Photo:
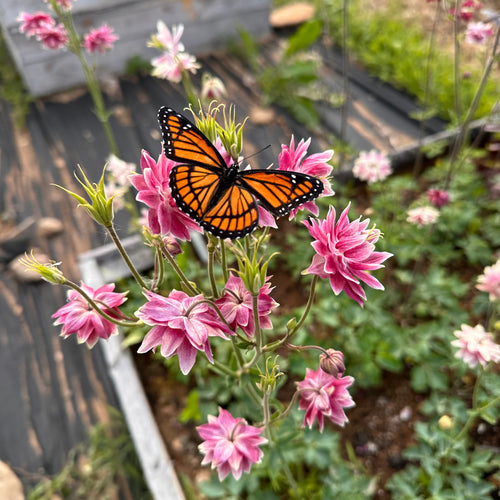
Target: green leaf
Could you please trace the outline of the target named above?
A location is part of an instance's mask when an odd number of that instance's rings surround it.
[[[322,26],[323,24],[321,20],[317,19],[318,20],[312,20],[305,23],[298,29],[296,33],[289,38],[286,53],[287,57],[291,55],[307,48],[312,44],[320,37],[322,30]]]
[[[199,391],[195,389],[191,391],[188,394],[186,406],[179,416],[179,420],[183,423],[190,421],[201,421],[202,415],[200,410],[199,399]]]

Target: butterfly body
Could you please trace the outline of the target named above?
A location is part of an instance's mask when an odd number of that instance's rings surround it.
[[[237,162],[228,167],[219,152],[200,130],[185,117],[166,107],[159,109],[158,117],[163,137],[165,154],[170,159],[179,163],[172,168],[169,179],[172,195],[178,207],[207,230],[218,237],[234,239],[242,237],[250,233],[257,227],[259,218],[257,199],[262,206],[276,217],[288,214],[292,209],[316,198],[323,190],[323,182],[317,178],[296,172],[273,170],[240,170]]]

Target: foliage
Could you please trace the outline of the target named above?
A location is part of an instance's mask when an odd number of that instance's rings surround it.
[[[360,500],[368,498],[374,492],[375,482],[368,477],[360,464],[346,461],[341,458],[338,435],[331,433],[321,435],[318,431],[297,432],[289,426],[281,426],[275,447],[265,456],[264,461],[255,468],[255,474],[242,477],[238,482],[233,479],[221,483],[214,479],[200,484],[200,492],[208,498],[223,498],[229,500],[244,498],[250,498],[258,500],[277,500],[281,498],[296,500],[307,498],[314,500],[347,497]],[[283,472],[282,462],[286,463],[287,474]],[[267,471],[275,471],[267,481]],[[292,448],[284,444],[291,442]]]
[[[14,122],[19,126],[24,126],[25,122],[25,118],[28,112],[32,99],[26,90],[21,77],[17,71],[11,58],[4,38],[0,35],[0,96],[11,104]]]
[[[68,499],[82,500],[92,498],[98,498],[103,500],[116,498],[117,492],[117,484],[121,484],[125,491],[127,487],[132,498],[149,499],[150,495],[142,477],[142,472],[129,434],[123,416],[113,409],[109,409],[111,419],[108,423],[95,426],[90,432],[88,442],[80,444],[71,451],[64,467],[53,479],[44,479],[28,493],[27,500],[51,500],[57,497]]]
[[[429,59],[429,33],[410,18],[405,17],[404,4],[391,0],[385,8],[369,9],[368,16],[365,0],[354,0],[349,2],[349,34],[348,47],[350,56],[360,61],[370,71],[379,78],[399,87],[409,93],[414,95],[424,104],[446,120],[455,123],[462,118],[456,116],[454,98],[454,62],[452,54],[436,49]],[[460,78],[461,109],[467,109],[472,101],[482,71],[476,66],[471,66],[469,78]],[[498,97],[498,83],[492,78],[488,83],[475,117],[485,116],[491,112]],[[333,15],[328,17],[333,40],[342,40],[342,16]],[[452,30],[453,22],[443,14],[439,29]],[[330,3],[331,10],[336,11],[342,6],[340,1]],[[426,94],[425,77],[430,78],[431,86]]]

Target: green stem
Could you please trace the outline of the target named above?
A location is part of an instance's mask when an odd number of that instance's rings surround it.
[[[130,259],[117,234],[112,224],[111,226],[106,226],[106,228],[118,250],[132,274],[137,283],[144,289],[147,287],[143,279],[139,273]]]
[[[170,253],[166,252],[162,252],[163,257],[167,259],[174,271],[192,296],[198,295],[199,291],[195,288],[194,288],[178,265],[174,257]]]
[[[305,321],[311,310],[312,306],[314,302],[315,294],[315,290],[318,279],[318,275],[313,275],[313,278],[307,303],[303,313],[301,317],[297,323],[294,328],[287,332],[284,337],[263,347],[263,352],[272,352],[287,342],[290,337],[295,334]]]
[[[210,369],[220,372],[233,378],[236,379],[238,378],[238,374],[235,372],[229,369],[227,366],[220,362],[215,359],[214,358],[214,363],[210,365],[209,364]]]
[[[342,40],[343,38],[342,57],[343,99],[341,107],[340,139],[345,146],[346,142],[346,137],[348,117],[349,105],[350,84],[349,77],[349,50],[348,46],[349,28],[349,23],[348,0],[343,0],[343,21]],[[339,168],[342,168],[345,160],[345,147],[342,146],[339,159]]]
[[[282,412],[275,418],[273,419],[273,423],[283,419],[286,418],[291,411],[295,404],[297,399],[301,392],[300,390],[296,390],[291,399],[286,409]]]
[[[187,99],[189,103],[195,111],[196,116],[201,110],[199,99],[197,98],[193,83],[188,72],[184,68],[181,71],[182,82]]]
[[[269,392],[265,390],[263,395],[262,402],[262,406],[264,418],[264,431],[269,441],[273,441],[272,440],[270,425],[270,417],[269,396]]]
[[[68,49],[77,56],[82,67],[87,83],[88,88],[94,103],[96,115],[102,124],[112,153],[119,157],[119,151],[111,128],[109,122],[109,115],[105,108],[104,101],[95,73],[85,59],[81,46],[81,41],[75,29],[72,16],[71,11],[61,7],[55,2],[51,2],[51,4],[62,23],[68,36]]]
[[[428,107],[432,76],[432,64],[434,53],[435,39],[437,30],[440,20],[440,15],[442,8],[440,2],[436,2],[436,9],[432,28],[429,41],[429,46],[426,59],[425,78],[425,84],[423,102],[422,102],[424,110]],[[418,177],[422,168],[423,155],[422,146],[424,127],[424,121],[422,116],[419,122],[417,153],[413,170],[413,177],[416,178]]]
[[[158,290],[159,286],[163,281],[164,277],[164,262],[159,249],[156,249],[155,253],[154,266],[154,272],[152,281],[151,286],[151,290],[156,292]]]
[[[445,189],[448,189],[452,179],[452,175],[461,165],[464,160],[463,159],[455,165],[459,154],[467,138],[470,124],[472,121],[476,112],[486,84],[494,65],[497,61],[496,52],[500,39],[500,28],[497,28],[492,50],[489,56],[475,94],[466,115],[460,128],[456,139],[454,143],[450,159],[450,167],[449,167],[445,184]]]
[[[460,27],[459,25],[460,19],[459,15],[461,6],[461,0],[455,0],[455,9],[453,31],[454,29],[454,94],[455,110],[456,118],[459,122],[461,118],[460,89],[460,48],[459,37]]]
[[[228,279],[227,258],[226,245],[225,247],[224,241],[221,240],[220,248],[221,250],[221,264],[223,276],[224,283],[227,283]]]
[[[254,336],[255,334],[255,352],[253,357],[248,363],[244,365],[244,369],[247,370],[254,366],[260,358],[262,354],[263,350],[262,341],[263,343],[262,335],[262,331],[260,325],[260,320],[258,312],[258,291],[257,294],[252,294],[252,304],[253,314],[255,329]]]
[[[208,251],[207,270],[212,291],[212,295],[215,300],[219,297],[217,287],[214,271],[215,252],[216,248],[215,246],[209,244],[207,249]]]

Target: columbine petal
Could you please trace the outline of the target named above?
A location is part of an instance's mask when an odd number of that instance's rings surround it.
[[[241,477],[242,472],[249,472],[252,464],[260,462],[263,454],[259,446],[266,443],[266,439],[260,436],[263,430],[249,425],[241,418],[235,418],[226,410],[219,408],[219,417],[209,416],[208,423],[196,428],[204,441],[199,445],[199,450],[204,456],[202,464],[212,463],[212,468],[217,468],[218,474],[221,481],[231,472],[236,480]]]
[[[316,252],[310,266],[304,273],[317,275],[322,278],[328,278],[333,291],[337,296],[343,289],[348,296],[356,301],[362,306],[366,296],[361,286],[360,281],[375,289],[383,289],[382,284],[367,272],[384,267],[380,264],[393,254],[375,251],[375,244],[380,235],[380,231],[373,229],[367,229],[369,221],[359,219],[349,222],[348,216],[349,204],[341,214],[337,222],[335,209],[331,207],[325,220],[319,220],[303,221],[311,235],[316,240],[311,243]]]

